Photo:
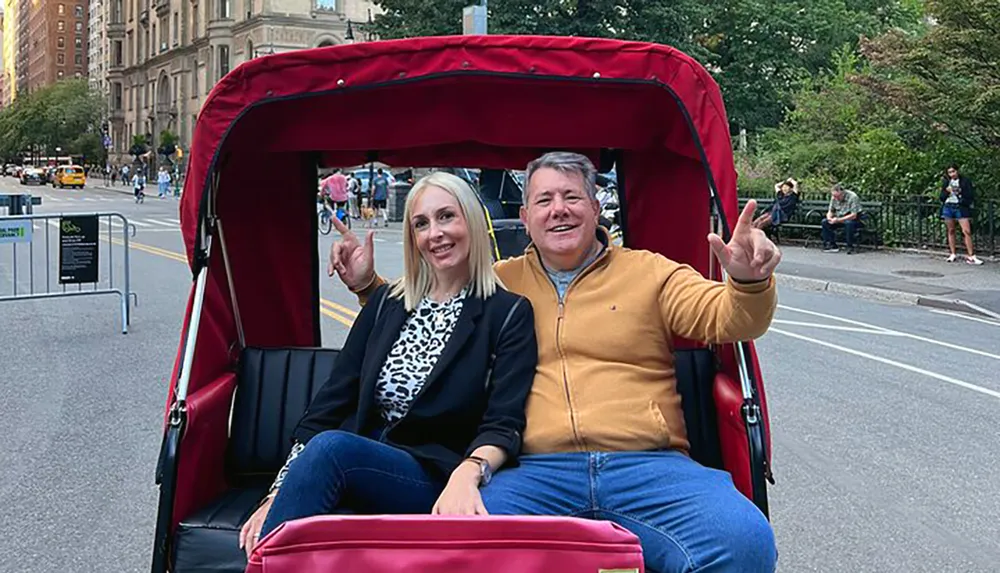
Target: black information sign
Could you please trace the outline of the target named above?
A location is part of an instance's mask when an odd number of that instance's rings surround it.
[[[99,258],[98,237],[99,229],[98,218],[95,214],[88,216],[65,216],[60,219],[60,241],[59,280],[60,284],[94,283],[98,281]]]

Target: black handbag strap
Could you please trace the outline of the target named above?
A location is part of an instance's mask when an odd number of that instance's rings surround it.
[[[492,374],[496,358],[496,349],[502,341],[502,337],[505,330],[513,315],[522,301],[522,298],[517,298],[509,310],[504,320],[501,325],[496,341],[491,352],[490,359],[485,382],[485,387],[488,389],[492,382]]]

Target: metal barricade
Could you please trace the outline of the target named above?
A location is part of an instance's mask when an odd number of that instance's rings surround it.
[[[116,212],[90,212],[92,213],[10,215],[0,218],[0,302],[7,301],[116,294],[120,299],[121,324],[122,334],[127,334],[130,323],[131,304],[138,301],[130,286],[130,255],[129,238],[135,236],[135,228],[124,215]],[[117,270],[115,252],[121,248],[121,268]],[[118,283],[122,288],[116,287],[116,274],[120,276]],[[44,289],[39,284],[44,273]],[[53,269],[57,276],[53,286]]]

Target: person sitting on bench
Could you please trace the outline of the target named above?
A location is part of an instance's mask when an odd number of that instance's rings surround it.
[[[500,468],[517,465],[526,420],[524,411],[538,361],[533,309],[528,300],[505,290],[493,270],[490,243],[484,211],[469,184],[452,175],[437,172],[418,181],[407,198],[404,211],[404,278],[378,288],[354,323],[329,379],[316,395],[293,432],[294,445],[267,498],[240,530],[240,545],[249,556],[259,539],[286,521],[342,511],[369,514],[399,513],[486,514],[479,488]],[[341,233],[349,231],[336,217],[333,223]]]
[[[862,211],[860,201],[857,194],[852,191],[844,189],[839,182],[833,185],[831,192],[831,200],[826,217],[822,222],[822,228],[821,232],[824,245],[824,252],[832,253],[840,251],[836,241],[836,230],[843,227],[846,235],[847,254],[853,254],[855,239],[860,222],[858,218]]]
[[[797,210],[799,195],[798,182],[790,178],[775,185],[776,198],[769,211],[765,213],[753,221],[753,227],[763,230],[771,226],[777,227],[790,220]]]

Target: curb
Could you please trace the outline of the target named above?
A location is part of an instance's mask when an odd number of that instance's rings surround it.
[[[907,304],[965,313],[992,319],[1000,320],[1000,314],[959,299],[949,299],[875,287],[834,282],[811,278],[778,273],[779,285],[786,285],[792,289],[819,292],[830,292],[883,302]]]

